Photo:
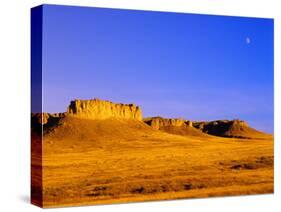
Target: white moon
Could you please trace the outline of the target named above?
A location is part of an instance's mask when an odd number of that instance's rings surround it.
[[[246,43],[249,44],[250,44],[251,41],[249,37],[246,38]]]

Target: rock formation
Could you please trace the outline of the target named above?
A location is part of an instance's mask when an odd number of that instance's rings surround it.
[[[32,113],[31,116],[31,130],[39,135],[42,134],[42,130],[45,132],[49,130],[51,128],[57,126],[60,120],[65,117],[66,114],[64,113]]]
[[[185,124],[190,127],[193,127],[193,125],[192,121],[185,121]]]
[[[143,120],[143,121],[154,129],[158,130],[164,127],[168,127],[171,126],[175,127],[188,126],[192,126],[192,122],[191,121],[187,121],[183,119],[166,118],[158,117],[154,117],[150,118],[147,118]]]
[[[148,125],[153,128],[153,129],[162,131],[171,134],[179,135],[184,136],[191,136],[202,137],[206,137],[210,136],[197,129],[193,127],[192,121],[182,119],[155,117],[151,117],[153,118],[145,118],[143,121]]]
[[[48,123],[51,119],[59,119],[65,117],[65,113],[33,113],[32,112],[31,117],[32,122],[35,122],[39,124],[44,125]]]
[[[142,121],[142,116],[141,109],[137,106],[133,104],[119,104],[113,103],[109,101],[105,101],[97,99],[91,100],[75,100],[71,102],[66,112],[62,113],[31,113],[31,127],[34,132],[41,134],[42,128],[43,125],[43,131],[46,132],[55,127],[60,123],[63,118],[68,117],[73,117],[77,118],[97,120],[112,119],[130,119]]]
[[[97,99],[90,100],[77,100],[71,101],[66,113],[40,113],[32,114],[31,120],[32,130],[41,134],[42,130],[48,132],[57,126],[63,123],[64,118],[71,117],[94,120],[117,119],[121,119],[142,121],[151,127],[151,128],[173,134],[190,136],[188,135],[202,136],[207,134],[216,136],[242,138],[266,138],[270,135],[260,132],[250,127],[245,121],[237,120],[219,120],[207,122],[193,122],[188,120],[173,118],[169,118],[155,117],[142,119],[142,113],[140,107],[133,104],[128,104],[114,103],[109,101],[105,101]]]
[[[113,103],[109,101],[105,101],[97,99],[92,99],[94,100],[77,100],[71,101],[71,102],[67,110],[67,115],[79,118],[88,119],[100,120],[113,118],[120,119],[130,119],[142,121],[142,113],[140,107],[135,105],[136,104],[121,104]]]
[[[248,125],[245,121],[237,120],[214,120],[216,121],[202,122],[194,122],[193,125],[198,129],[199,129],[204,132],[209,134],[223,136],[223,134],[227,131],[233,126],[240,127],[238,126],[244,127],[248,127]]]
[[[236,119],[234,120],[219,120],[207,122],[195,122],[194,121],[193,126],[198,129],[205,133],[212,135],[224,137],[246,138],[262,138],[270,136],[262,132],[258,131],[253,128],[250,127],[246,122],[241,120]]]

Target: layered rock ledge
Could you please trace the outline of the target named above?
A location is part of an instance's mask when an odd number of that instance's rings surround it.
[[[249,127],[248,123],[242,120],[236,119],[232,120],[221,120],[201,122],[194,122],[193,126],[203,131],[204,132],[213,132],[216,134],[217,131],[224,131],[228,129],[233,126],[241,128],[245,127]]]
[[[182,119],[170,118],[155,117],[151,117],[153,118],[147,118],[143,120],[143,121],[154,129],[158,130],[162,128],[163,127],[167,127],[172,126],[176,127],[187,126],[192,126],[192,123],[193,122]]]
[[[71,101],[70,105],[68,107],[67,111],[67,115],[73,116],[78,118],[100,120],[113,118],[120,119],[132,119],[141,121],[142,119],[142,113],[140,107],[135,105],[136,104],[129,104],[113,103],[113,102],[96,99],[91,99],[93,100],[77,100]]]

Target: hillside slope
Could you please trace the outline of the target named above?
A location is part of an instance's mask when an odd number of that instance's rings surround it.
[[[133,120],[118,120],[114,119],[100,120],[93,120],[70,117],[66,117],[61,119],[57,126],[49,129],[44,135],[43,144],[43,195],[44,207],[72,205],[92,204],[163,199],[174,199],[190,197],[199,197],[267,193],[273,192],[273,142],[252,139],[245,142],[238,142],[244,139],[226,138],[211,136],[207,137],[195,136],[180,136],[153,129],[141,121]]]
[[[184,139],[180,136],[170,134],[155,130],[141,121],[135,120],[117,119],[95,120],[84,119],[67,116],[59,120],[56,125],[44,129],[44,137],[45,149],[49,152],[57,151],[56,152],[75,149],[75,151],[87,151],[87,148],[94,148],[96,147],[105,149],[110,148],[118,148],[151,146],[161,144],[166,144],[170,141],[178,141],[187,143],[193,139],[189,138]],[[174,145],[172,143],[168,145]]]

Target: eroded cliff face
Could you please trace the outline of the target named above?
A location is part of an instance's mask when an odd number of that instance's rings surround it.
[[[40,136],[41,136],[44,131],[44,133],[46,132],[50,129],[57,126],[59,124],[60,120],[64,118],[66,114],[64,113],[32,113],[31,116],[31,129],[32,133],[34,133]]]
[[[228,137],[232,137],[245,138],[252,137],[254,133],[255,134],[260,133],[254,129],[249,126],[248,123],[242,120],[235,119],[233,120],[219,120],[207,122],[194,122],[194,127],[206,133],[217,136]]]
[[[99,120],[115,118],[118,119],[130,119],[142,121],[142,113],[140,107],[135,105],[136,104],[122,104],[114,103],[109,101],[105,101],[97,99],[93,99],[91,100],[77,100],[71,101],[70,105],[68,107],[67,111],[67,115],[72,116],[79,118],[88,119]]]
[[[172,126],[176,127],[187,126],[192,126],[192,122],[191,121],[187,121],[183,119],[177,119],[167,118],[157,117],[154,117],[150,118],[144,119],[144,122],[149,125],[154,129],[158,130],[162,128],[163,127],[167,127]]]
[[[60,119],[64,117],[65,117],[66,114],[64,113],[32,113],[31,115],[31,119],[32,123],[35,123],[39,124],[44,125],[50,122],[50,120],[56,119]]]
[[[217,131],[218,129],[221,130],[225,130],[231,127],[249,127],[249,126],[246,121],[235,119],[233,120],[221,120],[202,122],[194,122],[194,127],[195,127],[203,131],[207,131],[205,132],[212,131]]]

